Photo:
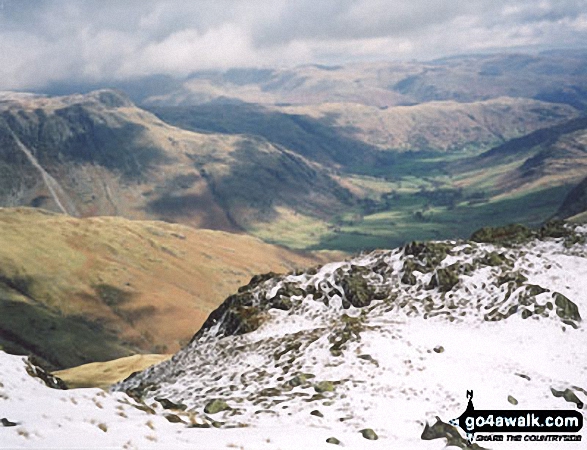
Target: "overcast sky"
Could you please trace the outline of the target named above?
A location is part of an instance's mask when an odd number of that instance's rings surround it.
[[[427,59],[454,54],[485,51],[497,48],[587,48],[587,0],[225,0],[0,0],[0,89],[17,89],[38,88],[52,81],[96,82],[155,74],[184,76],[197,70],[242,67],[288,66],[309,63],[335,64],[361,60]]]

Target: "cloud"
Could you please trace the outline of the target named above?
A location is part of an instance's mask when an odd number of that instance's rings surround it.
[[[165,0],[0,0],[0,89],[18,89],[37,88],[53,81],[93,81],[122,79],[151,74],[185,75],[198,70],[243,67],[292,65],[311,62],[336,63],[369,59],[426,58],[493,48],[528,46],[548,48],[573,46],[587,48],[587,0],[519,0],[515,2],[500,0],[433,1],[427,0]]]

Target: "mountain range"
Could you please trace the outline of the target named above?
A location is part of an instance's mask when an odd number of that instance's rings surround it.
[[[285,70],[247,70],[194,74],[182,83],[174,82],[173,96],[164,85],[157,96],[152,85],[149,96],[138,97],[140,108],[120,91],[102,90],[59,97],[4,92],[0,106],[0,173],[0,204],[4,206],[34,206],[81,216],[116,215],[132,219],[162,220],[200,228],[250,233],[268,242],[295,248],[353,251],[398,245],[413,239],[432,239],[467,236],[481,226],[517,222],[536,226],[555,214],[572,188],[585,177],[583,158],[584,128],[581,71],[586,59],[582,53],[563,54],[474,56],[420,63],[359,64],[342,67],[307,66]],[[372,100],[384,98],[383,90],[396,99],[382,104]],[[573,92],[575,101],[554,92]]]

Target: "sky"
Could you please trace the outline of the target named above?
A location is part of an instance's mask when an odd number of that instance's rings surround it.
[[[0,0],[0,90],[38,89],[50,83],[84,82],[92,83],[161,74],[183,77],[200,70],[222,70],[239,67],[285,67],[311,63],[338,64],[360,61],[428,59],[464,53],[528,49],[587,48],[587,0],[313,0]]]

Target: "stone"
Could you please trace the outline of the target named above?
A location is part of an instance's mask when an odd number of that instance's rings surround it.
[[[230,409],[228,405],[224,400],[220,399],[214,399],[207,403],[204,409],[204,412],[208,414],[214,414]]]
[[[365,439],[370,440],[376,440],[378,439],[378,435],[375,432],[375,431],[370,428],[368,428],[360,430],[360,432]]]

